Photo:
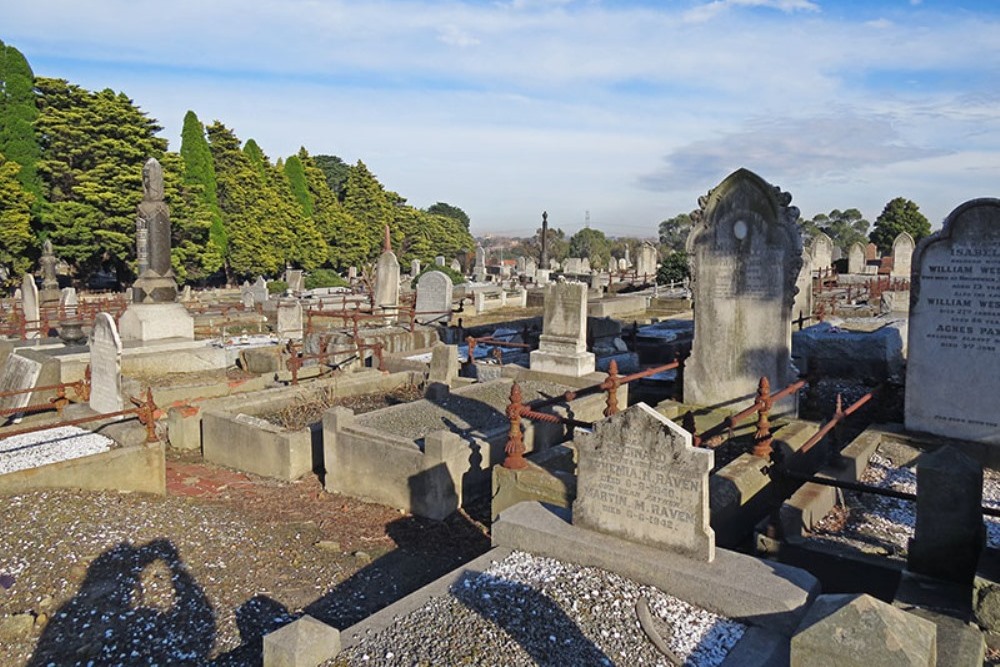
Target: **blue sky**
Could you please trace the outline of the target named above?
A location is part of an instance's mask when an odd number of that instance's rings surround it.
[[[122,90],[162,125],[173,150],[178,149],[182,115],[192,108],[205,123],[219,119],[245,140],[253,137],[273,160],[305,148],[365,162],[384,184],[421,208],[440,200],[462,207],[472,217],[473,233],[532,234],[546,209],[551,224],[572,234],[586,223],[610,235],[653,236],[660,220],[697,208],[697,198],[742,166],[789,192],[804,216],[856,206],[873,222],[887,201],[899,195],[914,200],[935,226],[959,203],[975,197],[1000,196],[1000,2],[766,0],[444,0],[176,0],[153,2],[146,0],[0,0],[0,39],[22,50],[38,75],[66,78],[88,88]]]

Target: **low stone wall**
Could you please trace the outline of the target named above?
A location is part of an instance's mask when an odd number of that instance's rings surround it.
[[[606,317],[620,314],[641,312],[647,309],[649,302],[649,297],[641,295],[629,295],[607,298],[589,302],[587,308],[587,315],[594,317]]]
[[[123,447],[99,453],[0,475],[0,493],[7,494],[45,488],[75,488],[100,491],[105,490],[142,492],[162,495],[166,493],[165,459],[163,442],[144,445]]]

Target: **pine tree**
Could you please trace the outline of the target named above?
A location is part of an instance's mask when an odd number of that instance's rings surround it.
[[[215,253],[221,257],[226,256],[227,240],[218,199],[216,174],[209,145],[205,135],[205,128],[193,111],[188,111],[184,118],[180,153],[184,161],[184,187],[199,192],[199,198],[207,207],[211,216],[209,239],[215,248]]]
[[[21,167],[18,178],[24,189],[31,193],[37,206],[42,203],[43,192],[42,183],[37,171],[37,164],[41,155],[41,150],[34,126],[38,115],[34,90],[34,75],[26,59],[15,47],[5,45],[0,40],[0,153],[4,154],[7,160],[17,163]]]
[[[33,237],[31,229],[31,207],[35,200],[34,195],[24,188],[18,177],[22,167],[17,163],[7,159],[0,153],[0,274],[8,285],[13,283],[31,267],[32,261],[27,252],[33,243]]]
[[[908,232],[913,239],[917,241],[930,234],[930,224],[914,202],[901,197],[897,197],[887,203],[884,209],[874,223],[874,227],[870,235],[870,241],[876,245],[883,254],[887,254],[891,252],[894,240],[902,232]]]

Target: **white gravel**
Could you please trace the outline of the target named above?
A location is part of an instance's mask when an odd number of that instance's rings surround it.
[[[842,530],[829,530],[826,526],[831,515],[826,516],[821,524],[822,530],[815,537],[819,539],[851,544],[865,551],[886,552],[891,555],[905,556],[909,540],[913,535],[916,524],[916,504],[910,501],[868,494],[848,493],[849,518]],[[871,459],[860,481],[874,486],[916,494],[917,478],[915,469],[910,467],[897,467],[888,459],[876,452]],[[1000,507],[1000,473],[991,469],[984,469],[983,506]],[[986,516],[987,547],[1000,548],[1000,518]]]
[[[33,468],[57,462],[86,456],[107,451],[114,445],[114,441],[107,437],[75,426],[65,426],[10,437],[0,440],[0,474]]]
[[[583,567],[516,551],[502,561],[493,563],[486,571],[457,582],[448,595],[435,598],[380,633],[369,637],[328,664],[341,665],[485,664],[522,665],[670,665],[668,659],[657,651],[637,622],[636,604],[642,596],[648,599],[656,631],[687,667],[712,667],[720,664],[745,632],[747,626],[696,607],[653,588],[597,568]]]

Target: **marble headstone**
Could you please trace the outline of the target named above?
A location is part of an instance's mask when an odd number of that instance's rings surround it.
[[[386,314],[386,324],[395,321],[399,303],[400,266],[394,253],[390,250],[386,250],[379,255],[376,266],[375,297],[375,307],[381,312]]]
[[[997,398],[1000,394],[1000,199],[977,199],[962,204],[945,219],[942,229],[919,242],[913,255],[911,278],[905,405],[905,425],[908,430],[985,443],[1000,444],[1000,416],[997,409]]]
[[[788,385],[796,378],[790,355],[791,339],[790,323],[797,279],[803,263],[803,243],[796,222],[799,210],[790,205],[791,196],[747,170],[739,169],[699,200],[700,210],[694,212],[695,223],[686,243],[692,269],[691,285],[694,304],[694,341],[684,376],[684,400],[687,404],[711,406],[741,402],[754,396],[761,376],[766,376],[775,390]]]
[[[29,389],[36,386],[43,367],[40,362],[13,353],[8,355],[0,372],[0,392]],[[28,405],[33,394],[29,392],[0,398],[0,408],[7,409],[24,407]],[[0,418],[0,425],[9,420],[16,422],[20,421],[20,415],[5,415]]]
[[[636,276],[648,282],[652,282],[655,280],[657,259],[657,250],[655,246],[648,242],[643,242],[639,248],[638,256],[636,264]]]
[[[28,329],[27,334],[27,339],[36,339],[45,337],[40,329],[41,323],[39,294],[34,277],[30,272],[23,275],[21,288],[22,296],[22,309],[25,321],[25,325]]]
[[[714,463],[714,451],[692,447],[690,434],[643,403],[637,403],[628,409],[595,424],[593,433],[577,437],[575,443],[579,453],[577,497],[573,505],[573,521],[575,525],[618,536],[630,541],[680,553],[709,563],[715,559],[715,539],[709,516],[709,475]]]
[[[812,259],[812,266],[813,270],[824,270],[828,269],[832,266],[833,256],[833,243],[831,238],[824,233],[820,232],[814,239],[811,246],[810,252]]]
[[[435,265],[438,266],[445,266],[445,260],[444,256],[438,255],[435,258]]]
[[[866,263],[865,252],[865,246],[859,242],[855,242],[849,249],[848,254],[848,274],[862,274]]]
[[[417,323],[426,324],[438,322],[449,322],[452,304],[453,284],[451,280],[445,273],[438,271],[429,271],[420,276],[417,285],[415,315]]]
[[[893,266],[890,276],[909,279],[911,273],[912,259],[913,253],[915,249],[915,242],[911,235],[906,232],[901,232],[894,240],[892,248]]]
[[[294,339],[299,340],[303,338],[303,311],[302,306],[297,298],[289,298],[279,300],[277,311],[277,333],[280,339]]]
[[[121,411],[124,407],[121,395],[121,365],[122,343],[114,320],[109,313],[100,312],[96,317],[90,343],[91,389],[89,404],[92,409],[99,413],[109,413]]]

